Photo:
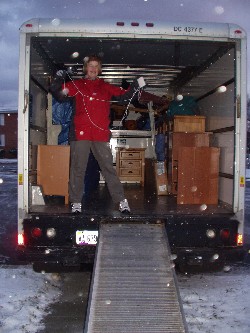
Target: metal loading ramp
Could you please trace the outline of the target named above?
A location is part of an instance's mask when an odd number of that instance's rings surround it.
[[[173,264],[171,260],[167,237],[164,226],[160,224],[105,224],[100,227],[98,244],[87,313],[84,333],[183,333],[187,333],[187,329],[177,286]]]

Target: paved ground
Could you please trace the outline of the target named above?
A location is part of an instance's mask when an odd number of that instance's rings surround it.
[[[62,281],[62,287],[63,293],[60,299],[48,309],[51,313],[44,319],[46,322],[46,329],[36,333],[82,333],[85,319],[85,315],[92,270],[89,266],[85,272],[79,272],[59,273],[59,277]],[[0,163],[0,205],[1,209],[0,238],[0,264],[18,265],[19,263],[15,253],[17,242],[16,234],[17,230],[17,164],[14,160],[13,163]]]
[[[0,263],[13,264],[17,264],[15,253],[15,249],[17,244],[17,232],[16,234],[17,226],[17,164],[14,159],[12,163],[0,163],[0,202],[1,212],[0,235]]]
[[[49,309],[51,313],[44,319],[46,322],[46,329],[45,329],[36,333],[83,333],[83,330],[87,305],[88,294],[91,277],[91,272],[80,272],[64,273],[60,276],[63,282],[63,293],[61,297],[57,303],[53,304],[53,306]]]

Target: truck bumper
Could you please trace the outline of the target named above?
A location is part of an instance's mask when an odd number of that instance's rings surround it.
[[[54,264],[61,264],[64,266],[74,266],[86,264],[93,264],[95,256],[95,246],[89,246],[69,248],[59,247],[47,248],[49,247],[37,247],[29,248],[20,246],[17,250],[18,256],[18,260],[21,261],[28,262],[33,264],[38,263],[43,264],[41,263]]]
[[[199,248],[177,249],[174,250],[173,258],[177,268],[182,272],[192,270],[207,271],[221,269],[226,265],[229,265],[236,262],[243,262],[247,254],[247,250],[241,246],[240,247],[220,248]]]

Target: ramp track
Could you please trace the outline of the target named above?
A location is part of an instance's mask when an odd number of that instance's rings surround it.
[[[101,225],[94,269],[84,333],[186,333],[187,329],[177,286],[173,264],[171,260],[167,237],[164,226],[160,224],[128,224],[105,224]]]

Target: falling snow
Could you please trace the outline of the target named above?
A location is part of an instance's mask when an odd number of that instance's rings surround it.
[[[222,15],[224,12],[224,8],[221,6],[216,6],[214,10],[217,15]]]

